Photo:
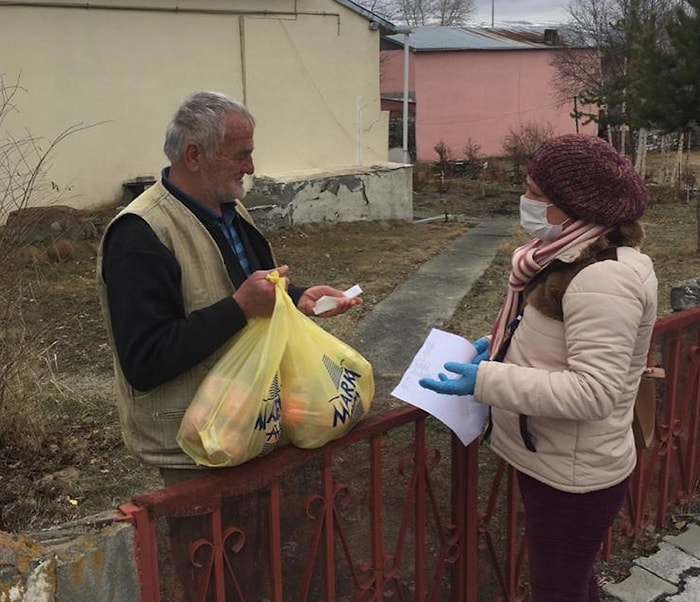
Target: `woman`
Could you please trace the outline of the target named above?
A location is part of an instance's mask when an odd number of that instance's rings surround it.
[[[471,364],[445,363],[446,370],[461,375],[457,378],[421,379],[420,385],[444,394],[472,395],[491,407],[490,442],[494,451],[516,468],[524,509],[532,600],[536,602],[588,602],[600,600],[594,566],[605,532],[621,507],[636,460],[632,430],[633,404],[646,359],[657,311],[657,283],[651,259],[638,251],[644,234],[638,221],[647,206],[646,186],[627,159],[600,138],[577,134],[557,137],[541,145],[528,164],[527,188],[520,200],[521,225],[534,239],[514,250],[507,294],[490,338],[474,343],[480,353]]]

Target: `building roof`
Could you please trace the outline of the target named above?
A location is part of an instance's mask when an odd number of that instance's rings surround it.
[[[545,49],[560,45],[558,41],[557,30],[553,29],[532,28],[492,29],[468,27],[426,26],[412,28],[408,40],[410,49],[416,52],[437,51],[482,50],[508,50]],[[403,47],[404,36],[400,34],[393,34],[384,38],[390,43],[399,47]]]
[[[383,34],[389,33],[389,34],[397,32],[400,28],[377,14],[356,3],[351,0],[335,0],[336,2],[357,13],[365,17],[370,23],[370,25],[374,24],[376,29],[381,29]]]

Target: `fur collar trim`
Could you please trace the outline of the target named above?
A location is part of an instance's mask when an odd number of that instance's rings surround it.
[[[573,256],[568,253],[553,262],[533,279],[526,288],[524,292],[525,302],[532,305],[545,315],[558,320],[563,320],[562,299],[568,286],[577,273],[589,265],[598,261],[609,259],[609,255],[612,250],[622,246],[639,248],[644,238],[644,232],[640,223],[636,221],[614,228],[592,243],[578,250],[578,254]]]

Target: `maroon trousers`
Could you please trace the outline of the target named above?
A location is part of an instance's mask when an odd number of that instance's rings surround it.
[[[557,490],[522,473],[518,473],[518,481],[525,512],[525,530],[529,563],[531,602],[599,602],[599,588],[595,570],[595,562],[606,532],[623,504],[628,485],[628,479],[610,488],[583,494],[570,493]]]

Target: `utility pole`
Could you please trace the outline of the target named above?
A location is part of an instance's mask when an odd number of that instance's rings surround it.
[[[402,141],[403,161],[406,165],[411,163],[408,140],[408,123],[409,119],[408,110],[409,88],[409,67],[410,63],[409,58],[410,53],[409,38],[411,31],[410,27],[409,28],[397,29],[397,33],[403,34],[404,65],[403,66],[403,122]]]

